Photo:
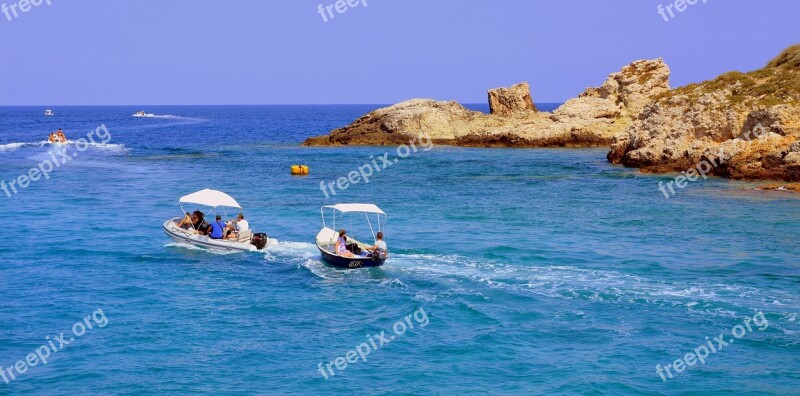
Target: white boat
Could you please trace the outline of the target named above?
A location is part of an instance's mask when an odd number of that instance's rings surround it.
[[[53,116],[54,114],[52,110],[48,109],[46,111],[45,109],[44,115],[47,116]]]
[[[134,112],[133,117],[153,117],[156,115],[152,113],[147,113],[144,111],[139,111],[135,113]]]
[[[321,208],[323,227],[317,235],[315,242],[325,262],[335,267],[351,269],[369,267],[378,267],[383,265],[388,257],[386,251],[365,255],[361,252],[367,252],[367,248],[374,245],[368,245],[351,237],[346,236],[347,249],[353,254],[349,256],[340,254],[335,250],[339,235],[336,230],[337,218],[341,227],[346,215],[353,214],[360,219],[363,214],[374,242],[376,239],[376,232],[382,232],[388,217],[380,208],[373,204],[338,204],[325,206]],[[325,209],[332,209],[332,229],[326,226]],[[375,215],[372,220],[369,215]],[[373,229],[373,219],[376,223]]]
[[[250,252],[265,249],[268,239],[266,234],[260,233],[255,234],[250,230],[239,233],[237,239],[213,239],[206,235],[198,234],[193,226],[187,229],[181,228],[178,224],[183,217],[168,219],[163,224],[164,231],[174,242],[187,244],[212,250],[238,252]],[[230,196],[220,191],[205,189],[180,198],[179,203],[182,213],[187,213],[183,208],[183,204],[193,204],[211,208],[210,212],[206,214],[206,218],[212,218],[212,215],[216,215],[217,209],[232,208],[241,211],[242,207]]]

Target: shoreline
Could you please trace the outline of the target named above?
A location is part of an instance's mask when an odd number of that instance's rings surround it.
[[[718,179],[751,184],[753,186],[742,190],[773,192],[787,192],[793,195],[800,194],[800,182],[788,182],[777,179],[747,179],[733,178],[716,175],[709,175],[709,177]],[[491,147],[483,146],[473,146],[453,144],[447,141],[440,141],[432,140],[433,145],[446,148],[469,149],[480,149],[495,150],[499,149],[516,150],[557,150],[572,151],[576,150],[597,151],[606,150],[608,146],[577,146],[573,147],[567,146],[495,146]],[[636,174],[649,177],[669,177],[682,175],[685,171],[675,170],[660,170],[648,168],[635,168],[608,162],[612,168],[631,169]],[[403,144],[382,144],[378,145],[362,144],[312,145],[302,144],[298,147],[321,149],[328,149],[335,150],[345,148],[396,148]]]

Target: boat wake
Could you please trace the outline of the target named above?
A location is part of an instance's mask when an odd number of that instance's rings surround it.
[[[460,279],[467,278],[473,282],[486,285],[491,289],[507,291],[511,293],[561,299],[612,304],[643,304],[665,307],[681,308],[690,311],[700,311],[722,316],[735,317],[743,312],[758,310],[780,314],[797,311],[800,307],[800,299],[793,295],[777,290],[767,290],[746,286],[699,281],[665,281],[614,271],[592,269],[561,265],[533,266],[507,264],[452,255],[409,254],[405,255],[395,255],[393,265],[415,276],[438,279],[457,287],[464,286]]]
[[[163,115],[149,114],[145,114],[147,115],[142,115],[137,117],[144,118],[162,118],[166,119],[171,118],[181,118],[180,116],[172,115]]]
[[[202,247],[191,244],[181,243],[175,242],[171,242],[164,245],[164,247],[171,247],[184,248],[190,250],[201,251],[210,253],[215,254],[223,255],[236,254],[241,254],[244,252],[232,251],[224,251]],[[279,246],[279,241],[272,238],[268,238],[267,246],[268,250],[275,246]]]
[[[41,148],[45,147],[52,148],[68,148],[73,149],[79,144],[75,141],[69,140],[65,143],[50,143],[49,141],[27,142],[17,142],[0,145],[0,152],[10,152],[27,148]],[[87,142],[86,147],[94,149],[112,152],[120,152],[127,151],[127,147],[123,144],[97,143]],[[82,148],[84,144],[80,143]]]
[[[134,117],[141,118],[160,119],[183,120],[187,120],[202,121],[202,119],[177,115],[166,114],[162,115],[156,114],[146,114]]]
[[[778,290],[766,290],[748,286],[698,281],[664,281],[621,272],[560,265],[546,265],[538,266],[509,264],[455,255],[393,253],[386,265],[378,269],[360,270],[342,270],[329,266],[322,262],[315,244],[300,242],[280,242],[265,253],[266,260],[296,265],[325,280],[358,281],[376,281],[382,285],[404,287],[415,284],[434,281],[442,286],[416,292],[415,298],[427,302],[458,294],[484,295],[487,290],[529,296],[609,304],[645,304],[660,307],[669,307],[727,317],[733,317],[754,310],[761,310],[783,316],[798,312],[800,308],[800,298]]]
[[[8,143],[10,144],[6,144],[0,145],[0,152],[8,151],[12,151],[20,148],[25,146],[28,143]]]
[[[171,247],[184,249],[189,250],[200,251],[208,253],[220,255],[225,255],[238,254],[241,252],[229,251],[224,251],[218,250],[208,249],[190,244],[172,242],[164,245],[164,247]]]

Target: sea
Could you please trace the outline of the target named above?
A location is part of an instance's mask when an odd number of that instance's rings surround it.
[[[323,106],[170,106],[50,107],[56,115],[44,116],[45,107],[0,107],[0,210],[6,226],[0,248],[0,395],[54,395],[99,394],[424,395],[488,394],[495,395],[800,395],[800,196],[786,191],[757,191],[758,183],[699,177],[668,198],[658,189],[677,175],[650,175],[606,162],[607,149],[489,149],[440,146],[421,139],[400,147],[303,147],[303,140],[343,126],[382,105],[331,105]],[[215,252],[170,241],[161,223],[182,213],[178,198],[206,188],[224,191],[236,199],[253,229],[270,235],[266,250],[248,253]],[[380,268],[341,270],[323,263],[313,240],[322,226],[321,207],[341,203],[375,203],[389,216],[384,229],[390,257]],[[337,220],[352,238],[373,241],[364,216],[347,215]],[[61,127],[70,141],[67,145],[48,145],[48,134]],[[296,163],[309,166],[309,176],[292,176],[289,169]],[[141,109],[152,116],[131,117]]]

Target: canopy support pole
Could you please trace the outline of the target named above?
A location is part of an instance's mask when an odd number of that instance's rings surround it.
[[[365,216],[369,225],[369,227],[373,237],[373,241],[376,243],[377,243],[377,239],[370,220],[369,217],[368,213],[365,212]]]

